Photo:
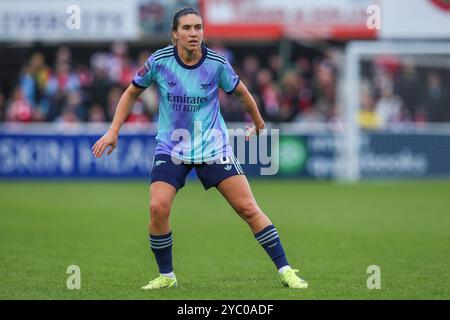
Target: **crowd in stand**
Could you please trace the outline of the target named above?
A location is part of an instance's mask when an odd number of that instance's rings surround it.
[[[130,83],[138,66],[143,64],[148,55],[144,52],[140,54],[137,61],[133,61],[128,55],[127,45],[121,43],[117,43],[112,46],[111,52],[99,52],[92,55],[89,64],[78,63],[73,57],[68,47],[61,47],[57,50],[54,61],[49,64],[44,55],[38,52],[32,54],[29,60],[22,66],[18,82],[9,98],[4,103],[3,117],[5,121],[27,122],[102,122],[111,120],[121,94]],[[152,120],[157,104],[154,99],[147,99],[145,93],[135,106],[128,120],[146,122]]]
[[[361,127],[368,129],[385,128],[394,126],[400,123],[409,123],[420,124],[432,122],[450,122],[450,93],[449,89],[450,79],[450,69],[444,66],[440,66],[426,59],[420,64],[412,57],[381,56],[371,61],[364,63],[361,96],[361,109],[359,117]],[[450,61],[446,61],[449,66]]]
[[[0,91],[0,121],[23,122],[107,122],[111,121],[121,94],[130,84],[134,75],[152,52],[141,51],[133,60],[125,43],[113,43],[109,52],[95,52],[88,63],[77,61],[67,46],[58,48],[54,61],[50,61],[40,52],[34,52],[23,65],[13,91],[7,96]],[[246,55],[238,61],[231,50],[217,44],[211,48],[226,56],[253,95],[266,122],[330,122],[339,121],[342,108],[338,108],[337,89],[337,62],[331,55],[324,54],[314,59],[299,57],[285,65],[278,54],[270,54],[263,60],[252,54]],[[401,63],[391,59],[380,59],[366,66],[367,72],[362,84],[360,121],[361,127],[369,129],[382,128],[390,124],[404,121],[417,122],[435,122],[450,121],[450,97],[443,84],[443,77],[439,72],[419,70],[414,63]],[[157,121],[158,109],[158,96],[155,88],[151,86],[138,99],[126,122],[148,122]],[[236,99],[221,92],[220,97],[221,112],[226,121],[242,122],[251,120]]]
[[[102,122],[111,120],[121,94],[131,82],[134,75],[152,52],[143,50],[135,60],[129,56],[127,45],[123,43],[116,43],[111,46],[110,52],[97,52],[92,55],[89,63],[79,63],[67,47],[60,47],[56,52],[54,61],[49,61],[43,54],[36,52],[25,62],[20,71],[20,75],[12,93],[7,97],[0,93],[0,119],[4,121],[25,122]],[[335,115],[335,68],[328,59],[312,61],[302,57],[288,66],[288,71],[282,71],[283,66],[280,57],[274,53],[262,62],[258,57],[249,54],[238,62],[231,51],[221,46],[211,48],[226,55],[243,81],[252,93],[267,121],[283,122],[288,121],[330,121]],[[158,99],[155,87],[150,87],[139,98],[126,122],[146,122],[157,121],[158,107]],[[221,92],[220,97],[221,111],[226,121],[245,121],[250,120],[236,99]]]

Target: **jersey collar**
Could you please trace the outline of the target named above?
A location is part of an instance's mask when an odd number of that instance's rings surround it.
[[[206,47],[202,45],[201,47],[202,51],[202,56],[200,60],[194,65],[186,65],[181,59],[178,54],[177,47],[175,46],[173,47],[174,53],[176,60],[180,66],[186,69],[194,69],[198,67],[203,63],[206,58],[207,52]]]

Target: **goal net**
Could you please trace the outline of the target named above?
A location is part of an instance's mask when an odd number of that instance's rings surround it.
[[[450,80],[450,43],[422,42],[351,42],[346,49],[345,81],[345,127],[340,152],[343,170],[340,174],[341,179],[347,181],[355,181],[361,178],[374,178],[450,176]]]

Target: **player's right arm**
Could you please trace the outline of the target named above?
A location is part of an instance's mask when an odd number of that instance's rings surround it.
[[[136,99],[153,81],[154,71],[153,65],[155,60],[154,55],[151,55],[145,62],[139,71],[135,75],[131,84],[122,95],[120,99],[111,125],[108,131],[96,142],[92,148],[93,155],[98,158],[102,156],[103,152],[109,147],[107,155],[111,154],[117,144],[119,131],[123,123],[127,117]]]
[[[130,112],[133,105],[138,96],[145,90],[132,84],[125,90],[118,103],[112,123],[107,132],[96,142],[92,148],[93,155],[98,158],[101,157],[105,150],[109,147],[107,155],[111,154],[117,145],[119,131],[122,125]]]

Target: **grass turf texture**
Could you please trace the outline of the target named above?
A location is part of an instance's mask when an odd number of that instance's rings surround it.
[[[147,184],[139,182],[0,182],[0,299],[286,299],[450,299],[449,267],[450,263],[450,182],[363,183],[354,185],[289,181],[251,181],[253,191],[261,207],[277,227],[291,266],[298,267],[310,286],[307,290],[293,290],[282,287],[275,268],[244,222],[236,215],[216,190],[204,191],[199,183],[189,182],[176,198],[172,212],[172,228],[174,235],[174,266],[180,286],[175,290],[143,291],[139,288],[157,275],[157,269],[147,241],[148,207]],[[365,271],[370,264],[381,267],[381,290],[368,290],[366,284],[369,275]],[[78,265],[81,269],[81,290],[67,290],[68,265]]]

